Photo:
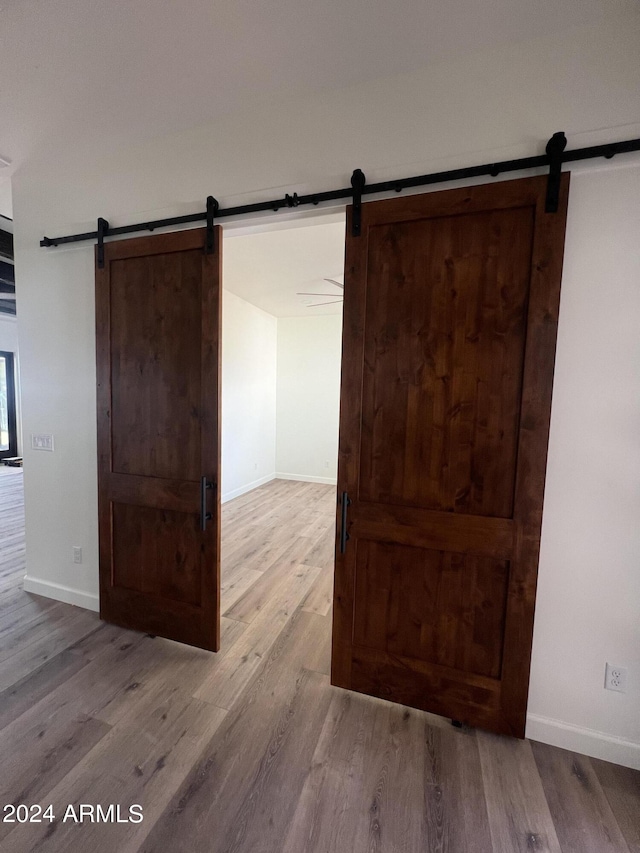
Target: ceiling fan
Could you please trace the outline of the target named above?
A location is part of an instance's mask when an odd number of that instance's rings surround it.
[[[319,307],[327,305],[341,303],[343,300],[343,293],[325,293],[303,292],[299,292],[295,295],[318,297],[329,297],[331,301],[310,304],[306,307]],[[331,278],[325,278],[323,280],[338,287],[340,291],[344,291],[344,285],[336,280]],[[340,297],[336,299],[331,298],[336,296]]]

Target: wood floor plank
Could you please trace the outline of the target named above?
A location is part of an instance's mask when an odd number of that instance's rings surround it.
[[[6,726],[42,699],[47,699],[50,693],[76,673],[86,664],[82,657],[66,648],[39,668],[0,693],[0,730]]]
[[[424,785],[424,731],[420,715],[405,714],[404,708],[340,690],[334,697],[324,729],[313,757],[312,765],[283,849],[287,853],[303,850],[313,853],[336,853],[343,850],[360,851],[377,850],[411,851],[423,849],[425,835],[423,799]],[[403,735],[412,740],[412,755],[403,754],[396,746]]]
[[[240,597],[258,581],[263,573],[250,568],[246,567],[242,567],[232,574],[222,578],[221,587],[221,613],[225,614],[233,607]]]
[[[13,654],[0,664],[0,691],[5,689],[39,668],[67,647],[93,632],[98,624],[97,614],[78,608],[67,606],[64,617],[50,625],[48,632],[42,632],[37,640],[24,647],[16,648]]]
[[[6,620],[18,611],[22,612],[18,618],[35,612],[39,614],[55,608],[60,602],[40,596],[25,592],[22,588],[22,579],[16,579],[15,585],[10,587],[3,585],[0,594],[0,619],[3,625],[7,624]]]
[[[272,649],[238,705],[223,723],[219,733],[185,782],[143,846],[144,851],[188,851],[204,849],[214,851],[277,851],[291,820],[331,699],[327,677],[302,667],[314,655],[313,634],[320,624],[318,617],[298,611],[292,618],[279,641]],[[215,825],[215,834],[208,829]]]
[[[224,615],[230,618],[249,623],[261,612],[270,600],[279,599],[290,585],[293,577],[307,576],[311,574],[308,567],[302,563],[311,545],[311,540],[298,536],[294,541],[289,543],[281,552],[273,565],[266,567],[254,584],[243,593],[232,607],[225,611]]]
[[[335,554],[335,520],[331,518],[329,524],[325,527],[317,534],[312,547],[304,561],[306,563],[330,570],[333,574],[333,569]]]
[[[591,758],[590,762],[596,774],[631,853],[640,853],[640,771]]]
[[[333,571],[329,568],[322,568],[317,578],[306,597],[303,603],[303,610],[323,616],[328,615],[331,609],[333,597]]]
[[[629,853],[629,849],[589,758],[533,741],[531,745],[563,853]],[[581,821],[576,823],[575,814],[583,815]]]
[[[495,851],[512,851],[516,853],[562,853],[556,831],[531,749],[531,743],[477,731],[489,825]]]
[[[77,844],[96,853],[124,853],[137,851],[183,780],[224,718],[225,712],[183,694],[176,686],[169,691],[158,691],[146,697],[100,740],[53,789],[48,791],[46,800],[54,805],[54,813],[62,817],[68,803],[121,804],[126,815],[131,804],[143,805],[144,820],[140,823],[123,825],[115,823],[85,823],[81,826],[58,819],[55,823],[16,828],[9,839],[13,853],[28,853],[35,849],[39,851],[67,851]]]
[[[432,726],[421,712],[340,690],[334,698],[284,849],[285,853],[353,850],[359,852],[375,849],[411,852],[415,850],[485,852],[491,848],[478,751],[474,735]],[[400,744],[411,744],[410,752],[403,749]]]
[[[319,572],[318,568],[300,565],[295,568],[288,584],[281,591],[281,595],[270,600],[249,626],[240,639],[223,659],[212,664],[210,673],[194,695],[199,698],[227,709],[231,708],[261,665],[263,657],[267,654],[278,638],[296,609],[304,598]]]
[[[68,619],[73,615],[65,605],[58,602],[55,606],[43,612],[36,613],[31,619],[28,615],[24,620],[21,612],[19,615],[11,614],[7,621],[8,636],[0,629],[0,636],[2,640],[0,648],[0,664],[19,651],[24,650],[27,646],[40,642],[49,636],[52,628],[58,621]]]
[[[0,777],[0,803],[31,804],[42,802],[48,793],[110,729],[106,723],[81,713],[70,714],[66,708],[60,708],[46,716],[30,714],[21,715],[4,729],[2,735],[2,773]],[[15,825],[0,822],[0,840],[9,834]],[[6,849],[15,849],[12,842]]]
[[[139,633],[117,629],[118,640],[106,646],[81,670],[47,695],[42,701],[42,706],[29,713],[40,713],[65,708],[71,713],[81,713],[114,725],[133,708],[164,687],[169,692],[176,682],[186,693],[194,690],[201,682],[211,663],[211,653],[159,638],[154,639]],[[230,648],[245,629],[243,625],[224,619],[222,636],[228,640]]]
[[[492,840],[489,824],[480,758],[476,733],[470,730],[457,730],[448,725],[438,727],[426,724],[425,772],[426,835],[429,849],[440,851],[459,850],[469,853],[479,853],[491,849]]]

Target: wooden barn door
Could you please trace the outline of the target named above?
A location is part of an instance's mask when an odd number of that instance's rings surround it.
[[[100,562],[100,615],[107,621],[214,651],[219,649],[220,553],[220,404],[221,236],[217,227],[214,254],[205,254],[205,229],[106,243],[104,269],[96,269],[98,408],[98,455]]]
[[[348,211],[338,487],[338,529],[331,683],[457,719],[470,725],[522,737],[524,733],[569,177],[563,175],[559,213],[544,213],[546,178],[541,177],[363,204],[361,237],[352,237]]]

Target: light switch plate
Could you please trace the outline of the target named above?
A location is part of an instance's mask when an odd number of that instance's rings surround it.
[[[31,434],[31,448],[35,450],[41,450],[53,452],[54,448],[53,434]]]

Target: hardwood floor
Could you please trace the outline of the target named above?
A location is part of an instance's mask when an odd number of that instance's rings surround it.
[[[0,824],[0,850],[111,853],[200,851],[232,853],[356,853],[360,851],[470,853],[640,851],[640,773],[544,745],[452,728],[447,720],[329,686],[329,668],[334,489],[321,485],[276,480],[224,506],[222,650],[216,655],[100,623],[95,614],[22,592],[24,565],[21,472],[0,473],[0,803],[53,805],[56,822]],[[119,803],[123,819],[132,803],[143,806],[142,823],[61,822],[68,804],[100,805],[105,809]]]

